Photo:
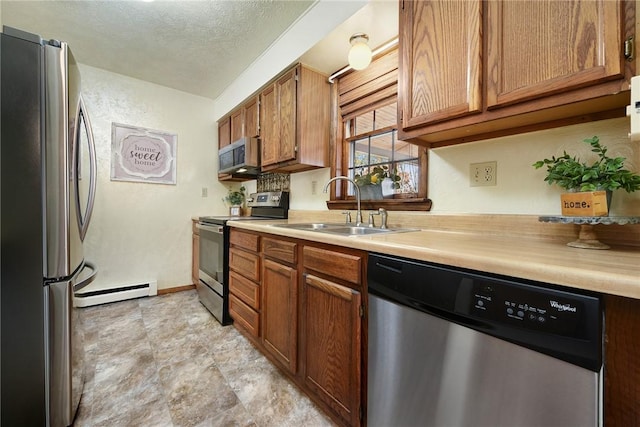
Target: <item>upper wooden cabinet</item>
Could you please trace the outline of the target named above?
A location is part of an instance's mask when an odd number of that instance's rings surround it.
[[[262,171],[299,171],[329,166],[330,98],[330,88],[326,77],[299,64],[278,78],[261,92],[260,117],[261,117]]]
[[[259,99],[257,95],[248,100],[227,116],[221,119],[219,123],[219,129],[223,126],[229,126],[224,129],[225,135],[223,136],[219,135],[219,148],[236,141],[243,137],[259,137],[259,131],[260,127],[259,120]],[[224,139],[225,145],[221,144]],[[227,132],[229,136],[227,139]]]
[[[236,141],[244,136],[244,109],[241,108],[231,114],[230,119],[230,123],[231,143]]]
[[[426,1],[404,2],[404,7],[400,11],[402,32],[400,38],[401,48],[399,90],[402,128],[407,129],[480,111],[482,106],[481,87],[481,28],[482,2],[478,0],[457,2],[445,1],[440,2]]]
[[[225,117],[218,122],[218,142],[219,148],[225,147],[231,143],[231,121],[230,117]]]
[[[401,139],[425,145],[437,146],[486,138],[607,117],[624,116],[624,108],[629,102],[629,78],[635,74],[635,64],[625,59],[625,41],[635,34],[635,1],[490,1],[470,0],[462,2],[402,0],[400,5],[399,118]]]
[[[244,129],[243,136],[250,137],[259,137],[260,131],[259,108],[259,96],[255,96],[243,105],[244,117]]]

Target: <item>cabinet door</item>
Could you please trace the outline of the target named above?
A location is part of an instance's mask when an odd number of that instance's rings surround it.
[[[360,315],[361,301],[361,294],[355,290],[309,274],[304,274],[303,303],[302,311],[304,318],[303,380],[308,387],[350,425],[358,425],[361,399],[361,319]]]
[[[277,163],[278,159],[279,128],[277,100],[275,85],[271,85],[261,93],[260,116],[262,119],[260,136],[261,135],[262,154],[261,165],[262,167],[271,165]]]
[[[259,125],[259,106],[258,97],[256,96],[246,104],[244,108],[245,112],[244,123],[244,136],[249,137],[256,137],[256,138],[260,136]]]
[[[296,144],[297,140],[296,135],[297,129],[296,125],[297,121],[297,90],[298,66],[276,82],[279,114],[279,123],[280,127],[279,132],[278,157],[277,162],[283,162],[296,159]]]
[[[266,349],[292,373],[296,373],[297,346],[297,270],[270,260],[265,259],[263,263],[262,280],[262,329],[263,343]]]
[[[240,109],[232,113],[230,117],[230,138],[231,142],[235,142],[244,136],[244,109]]]
[[[622,33],[624,26],[621,1],[576,1],[553,0],[549,1],[487,1],[488,74],[487,103],[489,108],[510,104],[591,85],[615,78],[622,78],[624,73],[624,59],[622,53]]]
[[[399,100],[402,128],[407,129],[421,125],[462,116],[481,111],[482,106],[481,85],[482,54],[481,23],[482,2],[478,0],[458,1],[420,1],[401,1],[400,24]]]
[[[223,148],[231,143],[231,125],[230,116],[220,120],[218,124],[218,138],[219,148]]]

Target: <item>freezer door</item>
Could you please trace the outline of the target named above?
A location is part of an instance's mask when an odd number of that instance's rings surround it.
[[[92,282],[97,272],[93,264],[87,263],[70,281],[56,282],[45,287],[45,298],[47,303],[48,335],[48,393],[49,409],[48,413],[49,425],[52,427],[72,425],[82,393],[84,384],[84,332],[80,309],[73,307],[73,292]]]

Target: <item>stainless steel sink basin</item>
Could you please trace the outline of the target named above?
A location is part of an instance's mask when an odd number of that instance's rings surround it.
[[[359,236],[391,233],[415,231],[419,231],[417,229],[401,228],[389,228],[385,229],[363,226],[350,225],[342,223],[343,224],[329,223],[295,223],[293,224],[275,224],[272,226],[276,227],[327,233],[348,236]]]
[[[361,226],[345,226],[337,228],[331,228],[324,230],[319,230],[329,233],[331,233],[357,236],[358,235],[369,235],[374,234],[387,233],[395,231],[391,229],[384,229],[376,228]]]
[[[345,227],[345,224],[327,223],[294,223],[292,224],[274,224],[274,226],[282,228],[288,228],[302,230],[320,231],[325,230],[331,228],[341,228]]]

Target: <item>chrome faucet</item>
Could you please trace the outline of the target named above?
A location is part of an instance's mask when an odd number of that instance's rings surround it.
[[[323,192],[326,193],[328,189],[331,182],[339,180],[346,180],[352,183],[355,189],[356,199],[357,203],[356,222],[356,226],[360,226],[363,222],[361,210],[361,198],[360,189],[357,184],[354,180],[348,177],[344,176],[337,176],[330,179],[325,185]]]

